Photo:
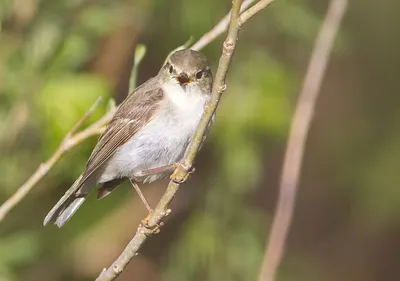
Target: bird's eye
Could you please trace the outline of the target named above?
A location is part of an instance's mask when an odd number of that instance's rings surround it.
[[[169,73],[172,73],[173,71],[173,67],[171,65],[169,68]]]
[[[197,79],[201,79],[203,75],[203,71],[200,71],[196,73],[196,77]]]

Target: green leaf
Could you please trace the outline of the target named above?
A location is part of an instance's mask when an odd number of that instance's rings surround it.
[[[165,65],[171,55],[177,51],[189,48],[190,45],[192,45],[194,39],[192,35],[183,45],[181,45],[169,52],[163,64],[164,65]]]
[[[146,45],[142,44],[137,44],[135,51],[134,64],[136,66],[138,66],[142,61],[146,54],[147,50]]]
[[[137,83],[137,79],[138,69],[140,64],[144,58],[146,54],[147,50],[146,46],[142,44],[138,44],[135,49],[134,61],[133,66],[131,72],[129,83],[129,92],[133,92],[136,88]]]

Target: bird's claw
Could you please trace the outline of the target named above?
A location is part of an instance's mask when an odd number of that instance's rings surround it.
[[[143,233],[148,236],[155,234],[158,234],[160,231],[161,226],[163,226],[163,222],[160,222],[160,223],[153,226],[150,226],[148,222],[151,216],[153,211],[150,211],[148,215],[142,220],[141,225],[142,226],[146,229],[146,232]]]
[[[172,181],[178,184],[180,184],[186,181],[195,170],[196,169],[192,166],[182,163],[176,163],[175,165],[175,169],[170,178]],[[178,168],[180,167],[187,172],[182,177],[181,172]]]

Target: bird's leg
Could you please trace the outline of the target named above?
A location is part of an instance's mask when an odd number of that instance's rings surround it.
[[[147,176],[156,174],[170,170],[174,169],[177,167],[178,163],[173,163],[175,164],[171,164],[163,166],[150,169],[141,171],[138,174],[138,176]]]
[[[134,180],[130,179],[132,185],[136,191],[149,212],[147,216],[142,220],[142,224],[149,232],[149,234],[154,234],[159,232],[162,222],[161,223],[151,227],[149,226],[148,222],[153,211],[140,189]],[[135,177],[138,177],[154,175],[163,172],[170,170],[175,169],[181,165],[178,161],[177,163],[167,165],[149,169],[141,171],[135,174]],[[185,179],[183,179],[181,183],[186,180],[189,175],[194,172],[194,167],[189,167],[183,166],[184,169],[188,171]],[[171,211],[170,209],[167,209],[164,216],[168,216]],[[171,179],[174,180],[174,175],[171,175]]]
[[[137,184],[134,180],[130,179],[130,182],[137,193],[147,209],[149,213],[150,214],[151,214],[153,210],[146,199],[144,195]]]
[[[180,165],[182,165],[178,162],[176,163],[167,165],[150,169],[141,171],[135,175],[139,177],[144,176],[154,175],[156,174],[170,170],[175,169]],[[190,174],[194,172],[194,167],[185,167],[183,168],[187,169]]]
[[[146,207],[148,211],[148,215],[142,220],[141,224],[149,231],[147,234],[155,234],[159,232],[160,231],[161,223],[151,227],[148,225],[148,221],[153,211],[153,210],[150,205],[146,199],[144,195],[137,184],[134,180],[130,179],[130,181],[132,185],[135,190]]]
[[[150,205],[146,199],[144,195],[137,184],[134,180],[130,179],[130,181],[132,185],[135,190],[146,207],[148,211],[148,215],[143,219],[141,223],[149,232],[148,234],[155,234],[159,232],[160,231],[161,223],[154,226],[155,227],[150,227],[148,223],[148,221],[153,211],[153,210]]]

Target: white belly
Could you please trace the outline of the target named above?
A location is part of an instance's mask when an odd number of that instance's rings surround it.
[[[99,182],[105,182],[117,178],[126,177],[133,178],[141,172],[149,169],[156,168],[176,163],[182,159],[186,149],[197,127],[199,121],[203,113],[205,104],[207,97],[194,90],[185,92],[178,84],[171,84],[163,88],[166,99],[165,104],[156,117],[118,150],[107,163]],[[141,179],[142,181],[151,182],[165,175],[161,173],[156,175],[148,176]]]

